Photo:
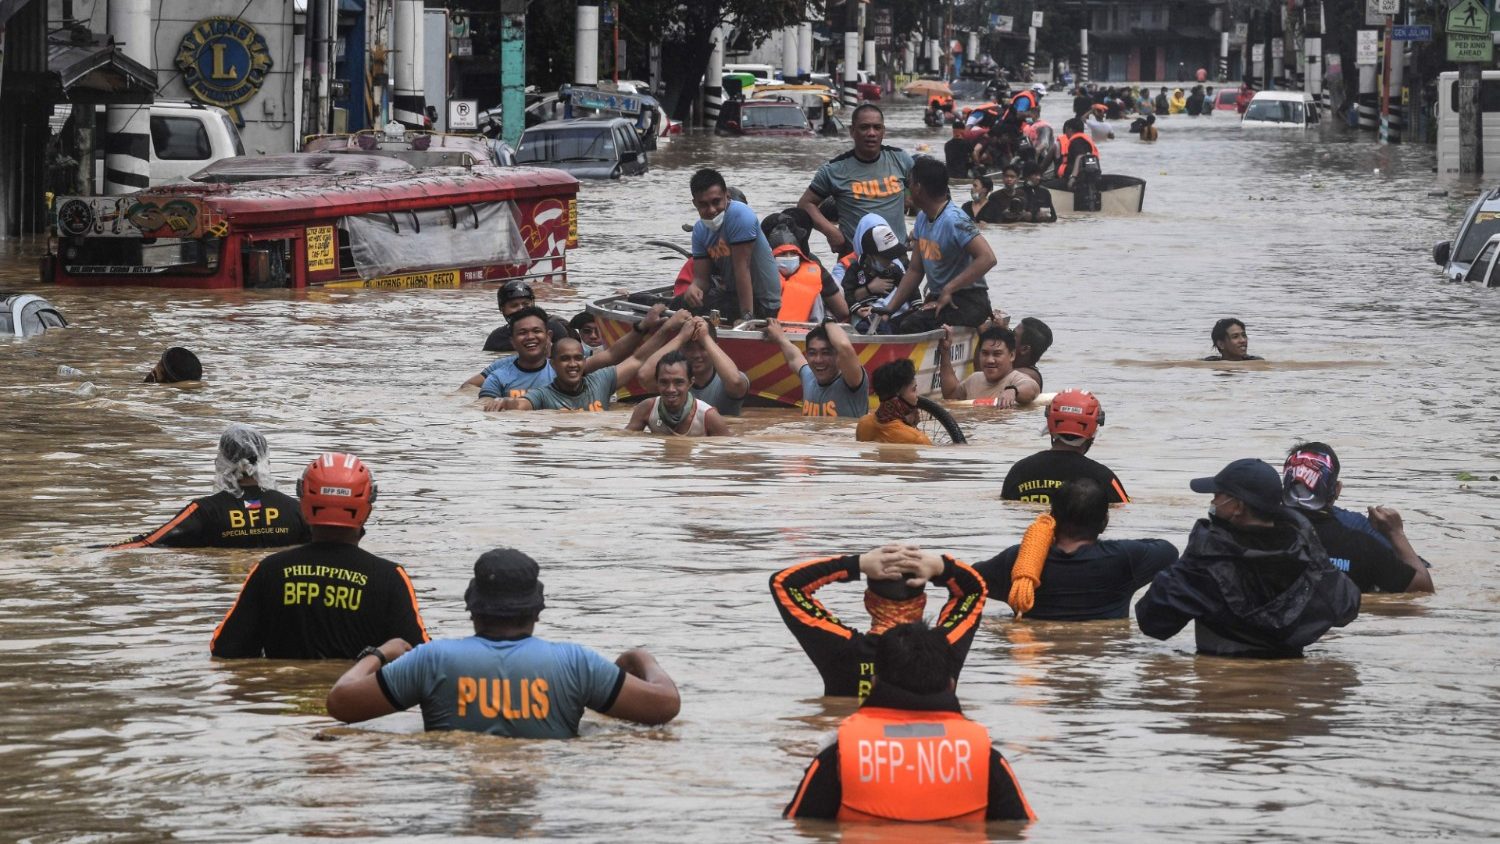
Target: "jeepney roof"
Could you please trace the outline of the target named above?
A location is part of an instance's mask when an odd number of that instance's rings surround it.
[[[152,188],[137,195],[138,201],[153,197],[194,199],[237,224],[248,225],[334,218],[341,216],[527,198],[571,198],[577,194],[578,180],[561,170],[537,167],[482,167],[468,168],[435,168],[339,176],[300,177],[231,184],[177,184]]]

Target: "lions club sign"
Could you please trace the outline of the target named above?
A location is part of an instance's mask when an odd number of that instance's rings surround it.
[[[178,48],[175,63],[182,75],[186,88],[199,101],[226,109],[240,126],[244,124],[236,106],[249,100],[259,91],[273,63],[265,39],[249,23],[230,17],[210,17],[200,21],[185,35]]]

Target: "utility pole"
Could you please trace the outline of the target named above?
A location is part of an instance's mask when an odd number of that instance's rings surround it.
[[[501,39],[500,72],[502,119],[502,140],[514,149],[518,144],[525,127],[525,41],[527,0],[501,0]]]
[[[1384,20],[1384,34],[1382,75],[1381,80],[1380,119],[1378,138],[1381,144],[1391,143],[1392,134],[1390,104],[1390,97],[1393,37],[1392,39],[1393,16],[1387,13]]]

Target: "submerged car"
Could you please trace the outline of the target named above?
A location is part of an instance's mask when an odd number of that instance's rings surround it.
[[[730,100],[723,103],[715,127],[715,134],[734,136],[814,136],[813,128],[801,106],[789,97],[781,97],[774,99]]]
[[[1443,268],[1448,279],[1455,281],[1476,281],[1487,287],[1500,286],[1500,227],[1500,186],[1483,193],[1471,206],[1454,240],[1440,243],[1433,250],[1433,261]]]
[[[1306,128],[1320,123],[1320,109],[1316,102],[1306,92],[1286,91],[1260,91],[1255,94],[1240,121],[1243,128]]]
[[[631,121],[621,118],[582,118],[547,122],[525,129],[515,155],[518,164],[551,167],[563,170],[577,178],[605,179],[646,173],[649,168],[648,155]]]

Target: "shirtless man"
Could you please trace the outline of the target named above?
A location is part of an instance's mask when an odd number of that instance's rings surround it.
[[[1027,404],[1036,399],[1041,388],[1030,376],[1014,369],[1016,336],[1010,329],[998,326],[987,327],[980,335],[979,361],[981,369],[962,381],[957,378],[949,352],[951,345],[951,330],[945,326],[945,336],[939,341],[940,379],[944,400],[993,400],[996,406],[1006,408]]]
[[[655,366],[655,381],[659,396],[642,402],[636,407],[626,427],[629,431],[649,430],[653,433],[668,436],[725,436],[729,434],[727,426],[717,410],[706,402],[692,396],[688,362],[680,352],[672,352],[661,358]]]

